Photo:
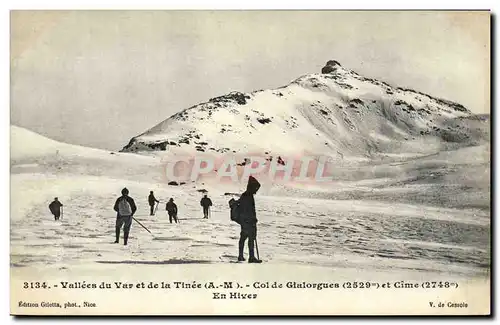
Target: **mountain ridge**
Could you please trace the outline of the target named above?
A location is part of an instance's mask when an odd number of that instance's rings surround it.
[[[383,81],[365,77],[340,65],[337,61],[329,60],[320,73],[306,74],[281,87],[244,93],[236,91],[212,98],[205,102],[186,108],[131,139],[121,151],[143,153],[168,151],[188,153],[205,152],[216,154],[255,152],[263,153],[303,154],[307,151],[354,157],[368,157],[379,154],[396,154],[402,152],[418,153],[431,150],[438,151],[446,147],[464,146],[478,144],[489,137],[485,118],[470,122],[476,116],[461,104],[445,99],[435,97],[412,89],[393,86]]]

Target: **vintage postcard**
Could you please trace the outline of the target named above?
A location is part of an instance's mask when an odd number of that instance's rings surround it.
[[[490,11],[277,11],[71,10],[67,11],[15,10],[10,13],[11,122],[10,129],[10,312],[16,315],[491,315],[490,28]]]

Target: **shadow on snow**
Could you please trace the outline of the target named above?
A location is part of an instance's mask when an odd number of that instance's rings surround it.
[[[169,259],[171,260],[157,261],[135,261],[131,260],[117,261],[96,261],[97,263],[106,264],[136,264],[157,265],[178,264],[208,264],[212,263],[211,261],[203,260],[189,260]]]

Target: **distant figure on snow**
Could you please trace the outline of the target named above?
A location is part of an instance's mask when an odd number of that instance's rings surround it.
[[[177,205],[172,201],[174,201],[173,198],[170,198],[166,205],[166,211],[168,212],[169,218],[170,223],[172,223],[172,219],[174,219],[176,224],[178,222],[177,215],[177,211],[178,213]]]
[[[208,218],[209,214],[209,209],[211,205],[212,207],[212,202],[210,198],[208,198],[206,194],[205,194],[203,198],[201,199],[200,204],[203,208],[204,219],[205,218],[209,219]]]
[[[239,243],[239,250],[238,261],[245,261],[244,254],[244,247],[246,239],[248,238],[249,258],[248,263],[262,263],[262,261],[256,258],[254,254],[254,242],[256,241],[257,231],[256,225],[258,221],[256,217],[256,213],[254,196],[262,185],[252,176],[250,176],[247,185],[247,189],[241,196],[239,200],[238,215],[239,213],[239,221],[241,228]]]
[[[127,188],[121,190],[122,195],[116,201],[113,209],[117,212],[117,216],[115,229],[116,233],[116,239],[114,243],[119,243],[119,239],[120,235],[121,227],[124,226],[124,245],[127,245],[130,230],[133,216],[137,209],[134,201],[129,195],[128,197],[129,192]]]
[[[155,197],[152,190],[150,193],[148,199],[149,204],[150,208],[150,216],[154,216],[154,208],[156,203],[160,203],[159,202]]]
[[[55,197],[53,201],[49,204],[49,209],[54,216],[54,217],[56,221],[59,220],[61,213],[61,209],[63,206],[63,205],[58,199],[58,197]]]

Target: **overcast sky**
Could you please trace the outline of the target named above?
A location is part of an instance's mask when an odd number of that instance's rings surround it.
[[[458,102],[477,113],[489,113],[490,69],[489,12],[368,12],[296,11],[183,12],[163,11],[84,11],[42,12],[14,11],[11,15],[11,123],[28,128],[52,138],[70,143],[115,150],[121,149],[131,138],[167,118],[175,112],[231,91],[245,92],[282,86],[304,74],[319,72],[327,60],[333,59],[363,75]]]

